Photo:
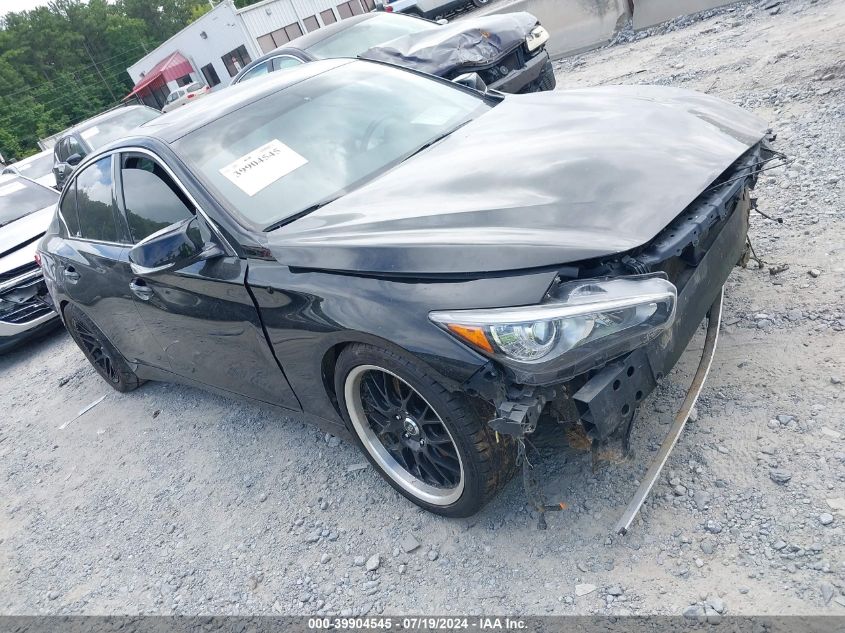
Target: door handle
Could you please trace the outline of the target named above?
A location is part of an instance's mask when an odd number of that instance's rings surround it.
[[[133,279],[129,285],[131,291],[140,299],[144,301],[147,301],[151,299],[153,295],[153,290],[145,284],[147,283],[140,279]]]
[[[71,265],[64,270],[63,274],[66,281],[72,284],[76,284],[80,279],[80,275]]]

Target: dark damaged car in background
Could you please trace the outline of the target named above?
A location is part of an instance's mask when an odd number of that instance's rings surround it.
[[[352,17],[295,39],[255,60],[241,70],[232,80],[232,85],[312,61],[335,58],[360,58],[390,63],[452,80],[475,81],[474,74],[490,89],[510,93],[530,92],[552,90],[557,86],[553,67],[545,47],[550,35],[533,14],[523,12],[464,19],[458,22],[443,24],[412,16],[377,12]]]
[[[43,236],[54,217],[58,193],[52,188],[15,174],[2,174],[0,178],[0,353],[7,352],[26,340],[37,336],[59,324],[58,316],[51,307],[40,269],[35,259],[38,240]]]
[[[514,473],[520,445],[542,418],[582,425],[591,438],[605,439],[628,424],[639,403],[671,369],[721,292],[730,271],[744,254],[749,217],[749,191],[766,156],[766,124],[738,107],[704,94],[666,87],[618,86],[516,95],[486,93],[417,72],[368,61],[325,60],[234,87],[143,125],[129,137],[87,156],[64,189],[54,222],[39,247],[51,296],[75,341],[103,378],[118,391],[129,391],[149,379],[181,382],[307,414],[337,435],[346,429],[380,473],[399,492],[426,510],[449,516],[470,516],[492,497]]]

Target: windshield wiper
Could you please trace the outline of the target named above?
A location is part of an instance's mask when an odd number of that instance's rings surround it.
[[[411,158],[417,155],[451,135],[458,130],[470,123],[474,119],[470,119],[465,121],[449,131],[429,141],[405,157],[401,162],[405,162]]]
[[[344,191],[338,195],[332,196],[332,197],[319,202],[305,209],[272,224],[264,228],[262,232],[270,232],[299,219],[337,200],[347,193]]]

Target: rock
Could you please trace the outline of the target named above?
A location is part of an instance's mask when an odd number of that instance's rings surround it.
[[[369,467],[369,463],[365,462],[361,462],[359,463],[351,464],[346,468],[346,472],[349,473],[367,469]]]
[[[832,584],[826,581],[819,584],[822,595],[823,601],[825,605],[829,604],[835,594],[835,590]]]
[[[779,551],[785,548],[787,544],[782,540],[778,539],[772,546],[772,548]]]
[[[836,430],[826,427],[822,427],[821,432],[822,434],[833,439],[838,440],[842,438],[842,434]]]
[[[435,550],[431,549],[428,553],[428,558],[431,562],[436,561],[439,557],[439,553]]]
[[[590,584],[579,584],[575,586],[575,595],[579,597],[587,595],[593,592],[597,589],[596,585]]]
[[[710,607],[705,607],[706,619],[707,623],[713,625],[717,625],[721,623],[722,619],[722,615]]]
[[[702,623],[706,621],[706,615],[705,608],[701,605],[691,605],[684,610],[683,614],[684,618]]]
[[[720,614],[724,613],[726,606],[723,600],[717,596],[712,596],[707,599],[707,605]]]
[[[268,499],[268,494],[265,492],[259,496],[259,502],[263,503],[264,502]]]
[[[306,535],[305,540],[306,543],[315,543],[320,539],[321,535],[321,530],[315,530]]]
[[[779,485],[783,485],[787,483],[791,480],[792,476],[790,472],[779,469],[771,469],[769,473],[770,479],[774,482]]]
[[[679,484],[673,487],[673,491],[676,496],[685,496],[687,493],[687,489],[684,485]]]
[[[842,380],[840,377],[836,376],[831,376],[830,379],[831,384],[837,385],[842,384]]]
[[[738,589],[739,593],[744,595],[749,593],[750,589],[749,587],[745,586],[739,586]]]
[[[401,540],[399,545],[403,552],[410,553],[414,551],[420,547],[420,543],[417,541],[413,535],[409,533],[404,536]]]
[[[360,567],[365,565],[366,560],[364,556],[356,556],[353,561],[353,565]]]
[[[366,571],[370,572],[375,570],[379,568],[380,564],[380,558],[379,554],[373,554],[370,558],[366,560],[365,567]]]
[[[711,541],[702,541],[700,545],[701,551],[708,555],[714,554],[715,547]]]
[[[329,505],[328,501],[324,499],[322,499],[319,504],[319,506],[320,510],[324,511],[328,509]]]
[[[818,278],[821,274],[821,271],[817,269],[810,269],[808,272],[809,275],[814,278]]]
[[[698,490],[693,493],[693,500],[697,508],[701,510],[705,508],[709,504],[711,497],[709,493],[701,490]]]
[[[329,560],[330,562],[332,557],[327,553],[323,553],[321,556],[320,561],[321,564],[325,564],[329,562]]]
[[[834,518],[832,514],[826,512],[819,515],[818,519],[822,526],[826,526],[832,524],[834,520]]]
[[[689,422],[693,422],[694,423],[698,421],[699,414],[697,408],[693,407],[691,410],[688,418]]]
[[[718,534],[722,532],[723,528],[722,524],[717,521],[712,520],[708,520],[705,525],[705,530],[713,534]]]
[[[607,589],[607,594],[614,597],[622,595],[624,592],[622,588],[618,586],[612,586]]]
[[[55,600],[59,597],[60,594],[56,591],[52,590],[48,592],[47,597],[50,601]]]

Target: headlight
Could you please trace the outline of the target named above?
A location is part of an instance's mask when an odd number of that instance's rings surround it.
[[[533,52],[545,44],[550,38],[548,31],[543,26],[539,25],[532,30],[526,38],[526,46],[529,52]]]
[[[523,307],[435,312],[430,313],[431,320],[474,348],[503,362],[519,366],[546,364],[562,369],[577,366],[583,368],[592,362],[594,366],[645,344],[671,325],[674,319],[677,291],[674,285],[661,276],[641,276],[617,279],[577,281],[559,285],[551,293],[549,300],[539,305]]]

